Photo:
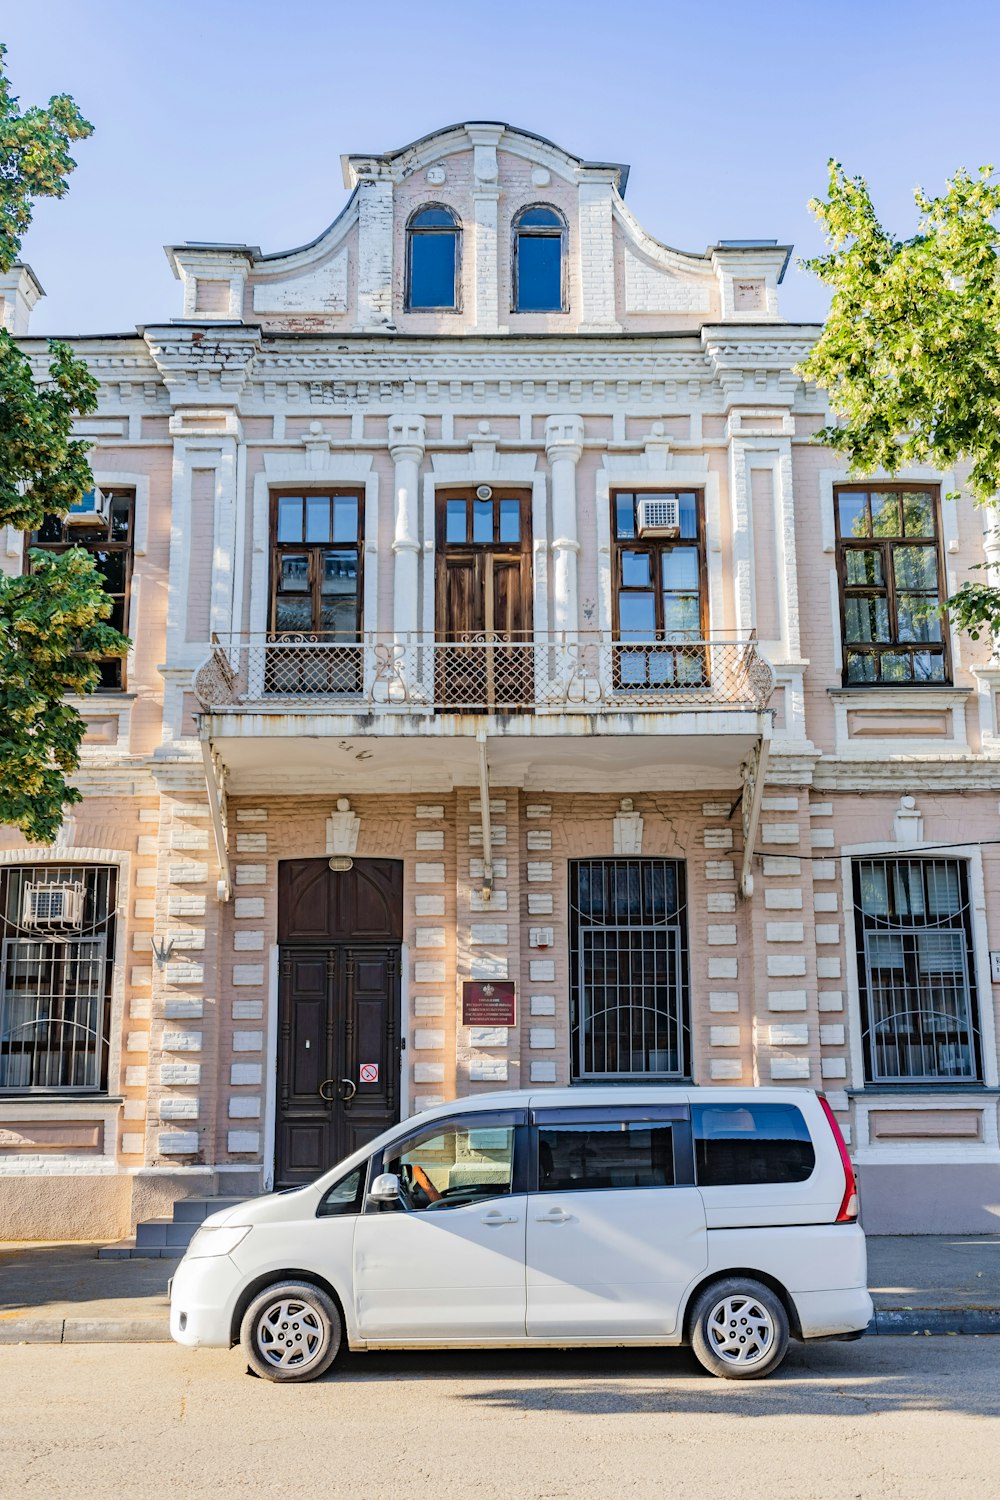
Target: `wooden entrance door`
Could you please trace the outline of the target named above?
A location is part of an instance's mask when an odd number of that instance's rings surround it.
[[[438,495],[436,523],[436,684],[437,702],[447,706],[512,712],[532,705],[534,693],[530,492],[483,488],[486,496],[475,490]]]
[[[326,858],[279,862],[279,1016],[275,1158],[275,1187],[304,1185],[399,1119],[400,1031],[400,953],[402,934],[402,863],[388,860],[357,860],[350,871],[332,872]]]

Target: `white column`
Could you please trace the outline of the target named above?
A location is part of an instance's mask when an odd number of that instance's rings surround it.
[[[406,635],[413,636],[418,629],[419,571],[421,548],[419,531],[420,465],[425,449],[425,418],[419,415],[394,415],[388,421],[388,447],[395,466],[394,551],[394,605],[393,628],[397,640]]]
[[[583,451],[584,421],[579,415],[555,415],[546,420],[545,447],[552,477],[553,577],[554,627],[557,632],[576,632],[579,626],[577,559],[580,548],[578,537],[576,481],[576,467]]]

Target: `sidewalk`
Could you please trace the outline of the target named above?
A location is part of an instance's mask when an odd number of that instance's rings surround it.
[[[0,1344],[29,1342],[66,1343],[159,1342],[169,1340],[166,1285],[178,1262],[166,1260],[97,1260],[97,1243],[0,1243]],[[869,1278],[877,1312],[870,1334],[1000,1334],[1000,1236],[869,1237]]]

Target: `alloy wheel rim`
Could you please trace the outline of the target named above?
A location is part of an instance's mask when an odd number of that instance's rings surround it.
[[[316,1310],[301,1299],[282,1298],[267,1306],[258,1319],[255,1340],[259,1353],[268,1364],[277,1369],[288,1370],[300,1370],[313,1363],[322,1351],[324,1340],[324,1329]]]
[[[746,1367],[759,1363],[770,1354],[774,1344],[776,1331],[772,1316],[759,1300],[749,1295],[739,1294],[726,1298],[715,1305],[708,1317],[706,1327],[711,1348],[719,1358],[730,1364]]]

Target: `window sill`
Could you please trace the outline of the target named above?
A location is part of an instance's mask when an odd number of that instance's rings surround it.
[[[0,1107],[7,1105],[15,1105],[20,1109],[30,1105],[35,1105],[49,1109],[55,1104],[71,1104],[76,1107],[84,1104],[103,1107],[116,1106],[124,1102],[124,1096],[117,1096],[89,1091],[67,1089],[46,1091],[0,1091]]]
[[[974,689],[943,683],[916,684],[906,683],[895,684],[871,683],[827,688],[827,692],[831,697],[843,700],[870,701],[873,696],[884,695],[893,702],[911,697],[915,700],[926,701],[928,697],[940,697],[950,703],[962,701],[972,695]]]
[[[951,1083],[929,1083],[923,1082],[888,1084],[884,1083],[868,1084],[862,1087],[850,1087],[843,1091],[850,1097],[869,1099],[878,1096],[888,1096],[896,1099],[920,1095],[924,1096],[953,1097],[972,1094],[978,1097],[1000,1095],[1000,1088],[973,1081]]]

